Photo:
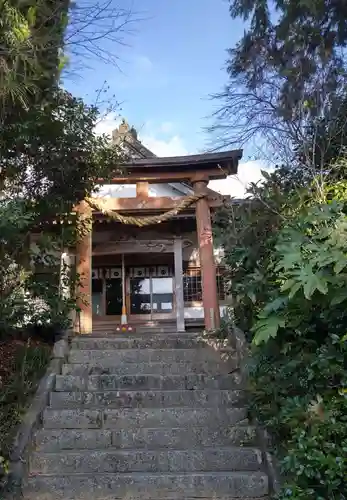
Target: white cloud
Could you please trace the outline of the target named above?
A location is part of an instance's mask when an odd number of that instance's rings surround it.
[[[171,133],[174,129],[174,125],[172,122],[168,121],[161,123],[160,128],[159,128],[162,133],[166,134]]]
[[[189,154],[187,150],[181,137],[177,135],[171,136],[166,140],[157,138],[153,135],[144,135],[139,138],[143,144],[156,155],[165,157],[170,156],[180,156]]]
[[[94,130],[96,135],[106,134],[110,136],[111,138],[112,132],[114,129],[118,128],[121,122],[121,118],[117,112],[111,112],[101,119],[97,124]]]
[[[238,169],[238,174],[230,176],[226,179],[220,180],[214,180],[209,183],[209,187],[223,195],[229,195],[236,198],[244,198],[246,195],[246,190],[251,182],[255,183],[263,179],[261,172],[261,170],[269,170],[267,165],[260,161],[249,161],[244,163],[240,163]]]
[[[150,121],[145,124],[143,132],[139,132],[139,140],[157,156],[179,156],[189,154],[185,146],[182,138],[178,135],[169,135],[174,128],[174,124],[168,121],[160,123],[160,125],[156,126]],[[111,112],[98,123],[95,128],[95,132],[97,135],[106,134],[111,137],[112,131],[119,127],[122,119],[117,112]],[[164,133],[168,137],[164,139],[161,137]]]
[[[195,153],[195,151],[189,151],[186,146],[181,136],[177,134],[170,134],[175,128],[174,124],[168,121],[156,126],[153,122],[149,121],[145,124],[143,132],[139,134],[139,140],[150,150],[158,156],[166,157],[175,156],[182,156]],[[257,182],[262,180],[261,170],[270,170],[267,164],[260,161],[249,161],[244,163],[240,163],[238,169],[238,174],[224,179],[211,181],[208,187],[224,195],[229,195],[236,198],[244,198],[246,189],[250,182]],[[95,130],[96,134],[100,134],[104,133],[111,136],[113,130],[117,128],[121,122],[121,118],[116,112],[112,112],[97,124]],[[163,134],[167,137],[162,138]]]
[[[135,69],[145,72],[150,72],[153,68],[153,64],[149,57],[141,55],[142,56],[136,56],[134,60],[134,63]]]
[[[158,156],[166,157],[175,156],[182,156],[190,153],[187,149],[183,139],[177,132],[175,132],[176,127],[174,122],[168,121],[157,122],[150,120],[144,124],[143,130],[139,132],[139,138],[142,143],[155,154]]]

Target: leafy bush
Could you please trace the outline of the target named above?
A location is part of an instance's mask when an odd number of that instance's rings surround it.
[[[343,212],[343,205],[336,202],[329,204],[320,204],[308,209],[304,208],[294,219],[284,222],[278,234],[268,269],[272,284],[268,294],[268,300],[258,315],[258,319],[252,329],[255,333],[254,342],[258,344],[276,336],[279,328],[288,328],[300,335],[305,331],[305,335],[313,333],[316,339],[318,335],[325,337],[332,323],[341,322],[345,325],[344,307],[337,307],[347,300],[346,273],[344,272],[347,265],[347,218]]]
[[[319,347],[313,339],[299,338],[272,339],[267,343],[254,349],[254,367],[251,378],[252,386],[252,409],[260,420],[266,425],[274,439],[280,462],[284,483],[279,499],[289,498],[297,500],[336,499],[345,499],[347,492],[347,464],[345,459],[347,440],[347,399],[344,393],[347,371],[347,343],[332,333]]]
[[[0,487],[2,481],[7,472],[7,462],[15,433],[18,426],[30,400],[33,395],[49,361],[51,350],[49,346],[29,340],[25,343],[17,341],[7,341],[0,345],[0,349],[2,361],[0,368],[0,412]],[[6,370],[3,368],[6,363]]]
[[[234,298],[236,323],[246,328],[252,341],[253,359],[250,378],[252,399],[251,410],[270,431],[279,460],[283,483],[278,499],[309,500],[347,500],[347,395],[345,389],[347,385],[347,220],[344,199],[344,183],[339,182],[325,190],[329,196],[308,196],[309,191],[281,181],[281,171],[268,177],[263,187],[252,186],[251,192],[255,198],[219,217],[219,239],[223,243],[231,277],[230,289]]]

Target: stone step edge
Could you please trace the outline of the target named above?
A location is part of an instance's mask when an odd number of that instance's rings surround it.
[[[88,374],[84,376],[82,375],[68,374],[64,375],[59,373],[59,377],[73,377],[86,379],[88,377],[99,377],[104,376],[117,378],[118,379],[136,377],[148,377],[166,379],[175,379],[179,380],[183,379],[187,377],[192,377],[196,378],[199,377],[203,379],[222,379],[230,376],[236,372],[238,372],[238,368],[227,373],[215,373],[217,374],[210,373],[192,372],[194,373],[172,375],[168,374],[147,374],[141,373],[130,375],[125,374],[123,375],[115,373],[116,374]]]
[[[90,339],[89,342],[92,341],[93,347],[88,347],[88,342],[84,341],[70,344],[71,349],[76,350],[93,350],[97,351],[104,350],[120,351],[127,350],[138,350],[142,351],[150,349],[154,350],[165,349],[169,349],[177,351],[187,350],[188,351],[196,350],[203,351],[211,351],[211,347],[207,344],[199,342],[189,345],[185,345],[183,342],[181,345],[165,344],[166,340],[171,343],[174,339],[165,339],[167,340],[157,339],[151,343],[148,339],[142,345],[140,339],[136,339],[141,345],[132,345],[131,343],[124,341],[111,341],[104,339],[99,341],[99,345],[96,344],[97,340],[95,339]],[[104,347],[104,343],[107,343],[108,347]]]
[[[84,409],[80,406],[72,407],[54,407],[48,406],[47,408],[50,410],[59,411],[66,410],[70,410],[72,411]],[[129,410],[138,410],[145,409],[143,410],[156,409],[162,409],[167,407],[160,406],[155,406],[153,407],[124,407],[124,409]],[[100,410],[101,414],[105,409],[114,410],[121,410],[120,408],[115,406],[110,405],[101,409]],[[237,410],[245,408],[241,406],[225,406],[226,409],[230,409],[234,408]],[[85,408],[85,409],[93,411],[99,410],[99,407],[93,406],[89,406]],[[52,429],[60,430],[64,430],[64,427],[47,427],[47,430],[54,430]],[[69,427],[65,430],[83,430],[83,428],[74,427],[74,428]],[[94,428],[94,427],[87,428],[86,426],[85,430],[92,430],[103,429],[103,427]],[[184,408],[186,407],[176,406],[174,407],[168,407],[170,409],[174,409],[175,410]],[[208,410],[215,408],[212,406],[205,406],[201,408]],[[194,407],[190,409],[196,410],[200,407]],[[238,425],[236,424],[232,424],[232,428]],[[148,427],[144,427],[145,430],[149,429]],[[242,426],[246,425],[248,424],[243,423]],[[242,419],[243,421],[247,419]]]
[[[210,408],[186,406],[177,407],[177,406],[154,407],[144,408],[132,408],[124,407],[113,409],[121,412],[123,411],[128,412],[137,412],[153,410],[176,410],[174,411],[189,410],[196,411],[200,410],[204,411],[208,411],[212,410],[217,411],[220,409],[223,411],[228,410],[230,413],[233,409],[237,410],[242,409],[247,409],[247,406],[243,405],[240,407],[227,407],[223,406],[216,408],[217,407]],[[51,408],[47,406],[43,412],[50,411],[73,411],[80,410],[80,408],[73,408],[71,409],[67,408],[57,409]],[[107,407],[98,408],[102,413],[107,411]],[[83,408],[82,411],[90,411],[92,408]]]
[[[199,446],[191,448],[157,448],[159,447],[151,448],[129,448],[125,449],[117,447],[98,448],[88,449],[71,449],[56,451],[33,451],[31,456],[40,456],[44,455],[55,456],[61,456],[77,454],[86,455],[90,455],[91,452],[96,453],[119,453],[123,454],[136,453],[157,452],[159,453],[168,452],[193,452],[198,451],[202,452],[217,451],[225,451],[236,452],[240,450],[245,450],[248,452],[252,452],[261,454],[260,448],[254,445],[248,446],[237,445],[233,446],[224,446],[218,445],[218,448],[211,446],[205,447]]]
[[[86,383],[91,381],[89,379],[93,377],[111,377],[115,380],[121,380],[125,378],[144,377],[149,377],[165,381],[171,380],[180,382],[188,377],[190,377],[198,382],[202,382],[207,379],[210,379],[218,381],[228,377],[230,377],[230,382],[236,385],[231,385],[229,390],[236,390],[240,388],[240,384],[235,384],[232,379],[232,375],[235,375],[239,373],[238,368],[228,373],[223,374],[195,373],[175,375],[157,374],[145,374],[141,373],[132,375],[108,374],[87,374],[83,375],[69,374],[58,374],[59,377],[65,377],[69,380],[73,378],[77,379],[74,381],[82,381]],[[77,391],[94,392],[94,389],[82,388],[78,388]],[[107,391],[113,389],[95,389],[100,392]],[[71,390],[60,391],[55,389],[56,392],[71,392]],[[127,390],[125,386],[117,390]],[[165,390],[167,389],[153,388],[153,390]],[[226,390],[228,389],[220,389],[216,388],[210,390]],[[181,389],[184,390],[200,390],[198,389]],[[242,390],[246,390],[246,388],[242,386]],[[180,389],[172,389],[176,391]],[[186,381],[190,383],[190,380]],[[96,380],[95,378],[91,380]]]
[[[212,372],[203,372],[197,371],[185,372],[178,374],[162,373],[144,372],[140,371],[137,373],[130,374],[112,373],[87,373],[83,374],[73,373],[58,374],[61,376],[67,376],[65,377],[73,376],[77,377],[100,376],[112,376],[120,378],[123,377],[143,377],[141,376],[150,377],[174,377],[181,378],[194,376],[195,377],[208,377],[212,378],[219,377],[219,378],[228,376],[240,371],[239,367],[234,368],[230,367],[230,371],[223,373],[217,371],[216,373]],[[86,369],[91,368],[98,368],[107,370],[110,367],[106,365],[102,366],[95,366],[85,363]],[[132,363],[135,365],[134,368],[139,363]],[[74,366],[73,363],[68,366]]]
[[[130,406],[119,407],[114,404],[104,405],[99,405],[87,406],[83,403],[76,403],[75,407],[71,406],[67,407],[68,406],[54,406],[48,405],[46,408],[50,410],[58,411],[69,410],[73,411],[76,410],[90,410],[94,411],[99,410],[102,412],[106,409],[123,411],[121,410],[132,410],[139,411],[137,410],[166,409],[171,409],[175,410],[180,409],[185,409],[200,410],[198,409],[210,410],[215,409],[215,405],[209,406],[194,406],[190,407],[184,406],[156,406],[154,405],[149,407],[147,406]],[[230,403],[231,406],[221,405],[221,408],[229,409],[235,409],[237,410],[246,408],[241,401],[239,406],[236,401],[235,403]]]
[[[211,346],[198,338],[199,337],[187,337],[179,339],[172,337],[167,338],[161,337],[156,338],[152,337],[147,338],[141,337],[129,339],[116,340],[109,338],[104,338],[94,337],[87,340],[77,341],[71,341],[70,346],[77,349],[82,349],[89,345],[95,346],[94,349],[99,350],[101,346],[106,345],[110,346],[109,349],[113,349],[113,345],[117,349],[123,350],[123,346],[129,346],[128,349],[144,349],[149,348],[156,349],[165,347],[178,350],[185,349],[189,350],[194,349],[212,350]],[[88,350],[91,347],[87,347]]]
[[[146,403],[146,408],[158,408],[157,404],[160,402],[164,403],[170,396],[174,397],[179,394],[186,398],[190,393],[197,394],[201,397],[205,394],[208,398],[201,402],[197,399],[193,408],[199,408],[200,403],[202,408],[209,404],[209,399],[220,395],[220,401],[211,401],[214,409],[217,403],[222,409],[227,404],[236,407],[244,407],[247,400],[247,394],[245,390],[240,390],[236,389],[232,390],[224,389],[226,390],[211,389],[211,393],[206,390],[170,390],[159,390],[151,391],[141,390],[143,391],[131,390],[132,391],[111,389],[103,391],[74,390],[66,391],[52,391],[49,398],[49,404],[45,407],[50,408],[54,405],[62,404],[63,405],[69,404],[70,405],[77,404],[75,406],[86,405],[86,409],[90,409],[94,406],[101,409],[115,405],[119,405],[118,401],[110,402],[88,402],[71,399],[69,397],[73,398],[73,395],[78,395],[82,398],[92,394],[92,398],[96,397],[101,397],[106,394],[112,395],[117,394],[120,402],[122,398],[129,397],[132,403],[135,398],[135,394],[138,398],[137,405],[141,406],[147,396],[149,407]],[[59,401],[53,401],[53,394],[59,395]],[[158,395],[162,395],[163,401],[154,400]],[[229,394],[231,398],[230,401],[222,399],[225,397],[226,399]],[[187,405],[178,405],[183,408],[187,408]],[[171,408],[176,408],[178,404],[174,404]],[[126,401],[123,408],[128,408]],[[60,408],[56,405],[55,410]],[[68,398],[64,401],[64,396]],[[123,407],[118,406],[118,410]],[[66,409],[64,405],[62,409]]]
[[[82,394],[92,393],[95,394],[115,393],[128,394],[128,393],[135,394],[141,394],[174,393],[193,393],[222,394],[239,392],[242,393],[246,393],[248,389],[240,389],[236,388],[226,389],[171,389],[166,390],[157,388],[152,390],[150,389],[116,389],[94,390],[94,391],[86,389],[87,390],[71,390],[57,391],[53,390],[52,393],[63,394],[75,393]]]
[[[124,377],[129,376],[181,376],[179,377],[198,375],[205,376],[212,376],[229,375],[240,370],[239,366],[232,367],[225,366],[229,371],[222,373],[218,370],[218,366],[215,367],[216,371],[208,371],[204,372],[198,371],[184,371],[181,373],[176,375],[172,375],[168,372],[159,373],[155,371],[154,372],[148,371],[140,371],[137,373],[135,373],[136,367],[139,363],[134,362],[134,373],[126,374],[128,373],[120,373],[114,372],[108,373],[83,373],[77,368],[72,368],[68,371],[71,373],[62,373],[59,375],[68,376],[90,376],[101,375],[99,376],[107,375],[111,375]],[[90,369],[101,369],[107,370],[112,368],[112,365],[108,365],[104,362],[103,366],[99,365],[94,365],[86,363],[87,364],[80,364],[85,366],[86,372]],[[74,367],[73,363],[68,366]],[[74,374],[71,370],[76,370]],[[129,366],[130,362],[126,364]],[[163,363],[158,363],[161,365]],[[118,369],[121,370],[121,367]],[[210,367],[206,367],[207,369]]]
[[[121,431],[109,429],[69,429],[71,428],[65,429],[48,429],[41,427],[36,432],[36,434],[43,432],[55,433],[56,432],[71,432],[75,431],[80,432],[100,432],[104,431],[111,432],[121,432]],[[245,418],[239,423],[228,426],[230,430],[237,428],[254,430],[258,428],[251,424],[247,424]],[[142,427],[138,430],[154,431],[158,430],[162,430],[162,427]],[[180,431],[185,429],[181,427],[172,427],[167,430],[172,431]],[[194,426],[194,429],[198,429],[203,430],[207,428],[204,424],[200,426]],[[207,430],[217,430],[219,427],[218,423],[215,428],[210,426],[209,426]],[[123,429],[124,432],[128,432],[133,429]]]
[[[119,433],[123,431],[121,430],[105,429],[101,428],[91,429],[82,429],[76,428],[60,429],[42,428],[36,430],[35,437],[41,433],[45,432],[55,434],[53,433],[74,432],[84,433],[82,432],[96,433],[100,432]],[[229,428],[230,430],[241,429],[248,430],[252,432],[256,431],[257,427],[247,423],[246,418],[236,424],[230,425]],[[144,432],[163,430],[163,428],[159,426],[160,427],[141,427],[140,431],[141,430],[146,431]],[[165,430],[170,431],[184,431],[185,428],[175,426]],[[217,423],[216,427],[210,426],[206,429],[214,432],[218,430],[220,426]],[[206,430],[205,424],[200,426],[194,426],[194,429],[198,430]],[[132,432],[132,429],[123,429],[124,432]],[[238,445],[234,445],[237,447]]]
[[[189,373],[195,373],[194,367],[200,368],[205,366],[210,367],[216,366],[216,369],[224,365],[227,369],[230,363],[233,359],[217,361],[213,359],[205,359],[207,360],[187,361],[172,361],[169,365],[164,361],[122,361],[120,366],[116,367],[120,369],[125,365],[131,368],[141,367],[141,365],[154,365],[155,368],[168,365],[168,370],[171,365],[175,365],[179,366],[183,368],[187,368],[191,367],[193,371]],[[78,363],[65,362],[63,366],[64,368],[71,367],[72,369],[76,369],[84,367],[89,368],[111,368],[114,366],[114,362],[111,358],[99,361],[94,361],[82,363],[78,362]],[[218,371],[216,375],[220,374]],[[150,366],[146,366],[147,369]],[[143,373],[141,370],[141,375]]]
[[[61,481],[70,483],[69,487],[80,487],[82,483],[93,481],[93,485],[101,484],[100,493],[105,491],[103,482],[107,481],[107,498],[118,499],[124,499],[124,487],[129,491],[129,484],[134,486],[136,492],[131,495],[132,500],[151,499],[149,498],[172,500],[176,498],[182,500],[190,497],[208,500],[212,498],[227,500],[264,500],[269,498],[269,484],[268,475],[263,471],[231,471],[225,472],[211,471],[195,472],[185,473],[158,473],[148,472],[100,473],[30,474],[26,481],[30,491],[31,482],[40,487],[40,491],[36,489],[31,493],[46,492]],[[183,486],[186,490],[185,480],[187,480],[199,483],[198,489],[200,493],[207,488],[208,496],[201,495],[193,497],[191,488],[184,494],[180,491],[177,496],[177,485],[181,491]],[[160,495],[152,495],[163,479],[165,483],[164,488],[170,487]],[[235,498],[233,481],[241,481],[241,489]],[[140,497],[140,491],[142,480],[147,488]],[[215,481],[220,479],[223,483],[216,488]],[[213,493],[211,496],[211,480],[214,484]],[[229,482],[227,492],[224,481]],[[111,481],[115,481],[115,488],[112,487]],[[121,490],[121,496],[117,495],[120,486]],[[38,496],[29,495],[30,500]],[[70,494],[60,498],[70,498]],[[84,495],[80,498],[91,498]],[[174,492],[172,485],[176,485]],[[151,493],[149,493],[148,486],[150,486]],[[194,484],[190,485],[196,490]],[[232,491],[229,486],[233,486]],[[112,488],[114,491],[112,496]]]
[[[187,330],[183,332],[179,332],[174,328],[169,328],[165,330],[159,328],[155,328],[150,327],[145,329],[137,328],[135,327],[132,331],[124,332],[119,331],[117,332],[107,333],[112,330],[109,327],[105,333],[100,332],[100,328],[95,328],[91,333],[85,334],[76,334],[71,337],[73,339],[77,339],[81,338],[82,340],[95,337],[104,336],[109,336],[116,339],[121,338],[133,338],[152,335],[155,336],[160,335],[164,336],[187,337],[194,336],[203,337],[201,330]],[[106,323],[106,327],[108,327],[107,322],[102,325],[104,326]]]
[[[38,473],[29,474],[27,478],[34,477],[53,477],[57,478],[72,477],[80,476],[79,477],[119,477],[119,478],[126,477],[133,478],[137,477],[140,478],[144,476],[149,477],[172,477],[174,478],[178,476],[182,477],[195,476],[203,477],[212,475],[217,477],[230,476],[234,477],[243,476],[250,476],[267,477],[266,471],[194,471],[188,472],[179,472],[175,473],[169,472],[135,472],[131,473],[127,472],[122,472],[106,473],[108,472],[88,473],[78,472],[59,474],[53,473],[49,474],[45,473],[44,474]]]
[[[74,433],[82,434],[87,438],[94,436],[96,437],[104,435],[108,436],[111,444],[101,448],[106,452],[109,448],[121,450],[131,450],[131,447],[123,447],[114,442],[114,435],[122,434],[122,431],[107,429],[48,429],[42,428],[37,430],[33,437],[33,442],[35,445],[34,451],[46,453],[45,448],[46,444],[43,442],[39,444],[40,440],[46,436],[52,439],[55,444],[59,444],[59,438],[74,439]],[[225,447],[239,448],[237,447],[247,448],[249,447],[259,449],[259,445],[256,432],[257,428],[244,421],[240,421],[240,423],[229,426],[230,436],[225,436],[219,425],[214,428],[210,426],[210,431],[214,433],[218,443],[220,439],[227,440],[233,438],[233,433],[236,434],[239,430],[245,441],[242,441]],[[188,450],[192,446],[196,446],[195,442],[198,441],[198,448],[204,449],[211,448],[210,444],[206,446],[197,439],[199,432],[206,431],[206,426],[195,426],[197,437],[194,433],[192,441],[188,443],[185,449],[182,444],[178,445],[172,445],[171,450],[181,449],[182,450]],[[148,435],[164,430],[160,427],[144,427],[140,430],[140,434],[133,439],[136,444],[136,439],[142,440]],[[67,450],[78,452],[85,450],[90,452],[99,449],[93,446],[82,448],[61,447],[59,445],[54,452],[58,453]],[[186,432],[183,427],[172,427],[169,429],[165,429],[169,435],[173,435]],[[150,449],[168,449],[166,444],[163,448],[158,444]],[[124,430],[124,435],[133,434],[132,429]],[[145,450],[150,445],[146,442],[146,447],[137,448],[135,444],[134,449]]]
[[[143,348],[139,347],[129,347],[121,349],[103,348],[98,349],[96,348],[89,348],[83,349],[78,347],[70,349],[69,354],[80,353],[84,354],[87,353],[98,353],[103,352],[116,354],[125,352],[132,353],[137,351],[142,353],[146,352],[150,354],[155,352],[164,351],[163,354],[175,352],[176,353],[182,353],[187,352],[191,353],[196,351],[208,354],[210,351],[206,347],[195,346],[191,348],[183,348],[167,347],[169,348],[161,347],[156,348],[154,347],[147,347]],[[211,351],[215,354],[219,353],[216,351]]]

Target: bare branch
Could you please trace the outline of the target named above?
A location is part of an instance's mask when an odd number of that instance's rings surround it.
[[[112,64],[118,67],[119,61],[119,52],[115,46],[127,46],[126,40],[126,36],[134,34],[137,23],[145,18],[139,12],[135,12],[132,8],[126,9],[114,4],[114,0],[101,0],[96,2],[92,0],[85,0],[82,4],[76,4],[71,7],[69,15],[69,22],[65,38],[65,48],[68,55],[73,59],[73,65],[82,63],[85,65],[86,60],[91,59],[95,59],[100,60],[107,64]]]
[[[298,161],[296,153],[300,146],[302,167],[317,173],[317,163],[320,171],[326,171],[328,155],[333,143],[336,148],[336,141],[341,141],[341,149],[345,143],[342,138],[347,123],[345,118],[340,117],[338,123],[334,123],[339,113],[335,105],[343,100],[346,88],[345,74],[341,74],[339,84],[333,93],[329,85],[329,73],[332,68],[320,67],[302,92],[302,96],[294,101],[291,108],[289,101],[284,107],[282,100],[283,78],[277,74],[269,72],[263,75],[261,85],[250,87],[242,76],[231,78],[229,85],[225,87],[224,91],[210,97],[220,104],[213,115],[214,123],[208,130],[211,134],[215,149],[223,149],[227,147],[238,147],[243,146],[251,141],[265,145],[265,154],[271,159],[271,163],[280,163],[289,166],[293,164],[293,160]],[[326,136],[322,142],[322,123],[326,123]]]

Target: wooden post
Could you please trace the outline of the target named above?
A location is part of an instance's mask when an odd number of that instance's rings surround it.
[[[136,197],[139,198],[148,198],[149,194],[149,183],[147,182],[137,182],[136,185]]]
[[[121,323],[122,325],[126,325],[128,323],[127,318],[126,297],[126,286],[125,265],[125,257],[123,252],[122,254],[122,308]]]
[[[80,318],[78,328],[81,334],[88,334],[92,333],[92,211],[89,205],[83,200],[76,209],[79,219],[78,224],[83,231],[83,235],[79,236],[76,245],[76,269],[80,282],[77,291],[77,305],[80,310]]]
[[[175,238],[174,243],[174,259],[175,281],[176,308],[177,332],[185,332],[184,307],[184,302],[183,279],[183,261],[182,242],[182,238]]]
[[[214,330],[220,326],[220,315],[217,289],[216,270],[214,256],[211,217],[207,196],[197,201],[196,206],[197,233],[198,237],[200,258],[200,263],[202,275],[202,289],[205,326],[207,330]],[[206,193],[208,178],[201,180],[197,180],[193,182],[194,190],[197,193]]]

